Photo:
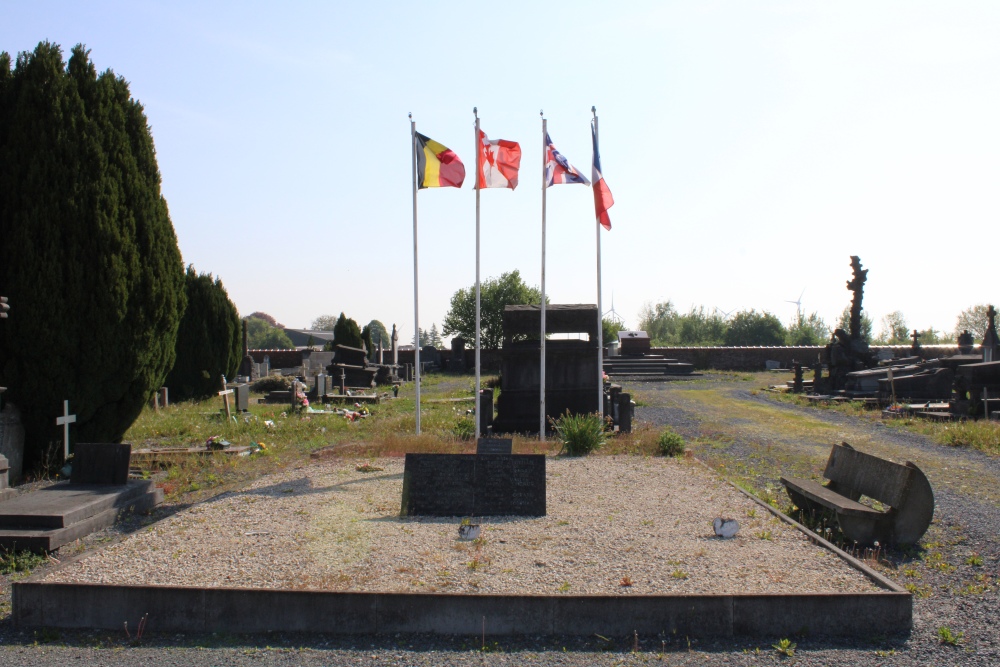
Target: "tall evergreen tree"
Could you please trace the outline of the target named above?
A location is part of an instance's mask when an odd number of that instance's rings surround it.
[[[361,332],[356,321],[346,317],[342,311],[334,327],[334,343],[337,344],[358,348],[362,347],[363,343]]]
[[[221,375],[231,378],[236,374],[242,356],[242,325],[237,308],[230,299],[220,279],[213,279],[211,274],[197,274],[193,266],[189,266],[185,276],[185,289],[187,304],[177,335],[175,363],[165,382],[174,400],[209,397],[220,389]]]
[[[26,431],[26,464],[37,462],[48,442],[59,439],[54,421],[66,398],[77,417],[74,441],[118,442],[173,366],[177,329],[184,307],[184,270],[160,182],[152,138],[142,106],[131,98],[128,83],[109,70],[98,76],[83,45],[76,46],[66,66],[59,46],[44,41],[31,53],[20,53],[12,71],[8,55],[0,56],[0,243],[0,282],[19,314],[0,330],[0,382],[10,389],[6,398],[20,407]]]

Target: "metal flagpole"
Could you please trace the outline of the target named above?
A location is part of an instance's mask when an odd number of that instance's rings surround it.
[[[474,415],[477,439],[481,432],[482,419],[480,409],[480,387],[481,359],[480,355],[481,345],[480,337],[481,325],[480,263],[480,185],[479,178],[482,170],[481,157],[480,121],[478,117],[477,106],[473,110],[475,118],[476,179],[475,183],[476,199],[476,279],[475,283],[476,301],[475,348],[475,394]]]
[[[546,311],[545,271],[546,259],[546,183],[547,122],[541,110],[539,115],[542,119],[542,141],[543,145],[542,156],[542,238],[541,271],[540,327],[540,425],[539,440],[544,442],[546,431],[546,403],[545,399],[546,379]]]
[[[414,285],[415,353],[414,357],[416,409],[415,416],[415,431],[418,436],[421,432],[420,379],[419,311],[418,288],[418,249],[417,226],[417,193],[418,189],[417,176],[417,162],[415,130],[415,123],[412,119],[412,113],[408,114],[411,125],[411,142],[413,177],[413,211]]]
[[[601,244],[601,224],[595,209],[596,239],[597,283],[597,364],[598,394],[597,413],[603,416],[603,343],[602,279]],[[592,106],[594,134],[594,153],[593,160],[597,160],[598,140],[598,119],[596,115],[596,106]],[[595,179],[592,187],[596,188],[597,184]]]

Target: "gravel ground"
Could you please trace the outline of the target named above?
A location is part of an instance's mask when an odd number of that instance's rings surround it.
[[[993,625],[1000,606],[1000,548],[996,534],[1000,521],[1000,462],[973,451],[940,447],[920,436],[878,426],[840,413],[773,403],[764,394],[752,395],[748,382],[700,381],[638,386],[647,405],[636,410],[638,419],[672,426],[690,438],[723,430],[731,436],[709,448],[696,445],[698,456],[714,465],[751,462],[769,479],[777,479],[786,464],[803,461],[819,470],[830,439],[788,438],[778,423],[764,428],[745,417],[746,408],[761,404],[837,426],[850,442],[862,440],[893,460],[914,460],[931,479],[937,502],[934,524],[915,550],[887,553],[883,572],[900,584],[912,584],[919,593],[914,602],[914,631],[908,636],[836,640],[799,636],[793,660],[772,649],[779,637],[756,637],[717,641],[689,641],[681,637],[485,637],[462,637],[407,635],[389,637],[300,635],[239,636],[161,635],[153,629],[139,642],[129,641],[124,632],[17,632],[9,622],[9,577],[5,577],[0,606],[0,665],[231,665],[243,667],[254,665],[761,665],[1000,665],[1000,639]],[[710,387],[729,392],[734,401],[728,410],[714,412],[684,397],[688,391]],[[81,549],[142,529],[138,519],[91,537]],[[942,643],[937,634],[941,626],[964,634],[957,647]],[[186,508],[163,508],[157,515],[163,517]],[[983,565],[966,562],[977,557]]]
[[[798,530],[777,519],[692,459],[597,457],[550,459],[546,462],[547,515],[542,517],[481,517],[482,536],[473,542],[457,540],[460,518],[398,517],[404,460],[330,460],[263,478],[242,491],[225,494],[181,512],[118,543],[86,555],[41,577],[48,582],[221,586],[384,592],[429,592],[479,594],[582,594],[586,595],[871,592],[879,588],[832,553],[814,545]],[[742,526],[736,538],[721,541],[713,535],[712,520],[717,517],[736,517]]]

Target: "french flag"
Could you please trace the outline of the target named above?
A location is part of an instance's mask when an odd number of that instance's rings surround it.
[[[545,168],[546,188],[556,184],[565,184],[580,183],[586,185],[590,185],[589,181],[555,148],[547,131],[545,136],[546,144],[546,155]]]
[[[592,169],[593,191],[595,204],[596,218],[605,229],[610,231],[611,225],[608,210],[614,203],[612,194],[601,172],[596,125],[592,124],[593,152],[593,165]]]

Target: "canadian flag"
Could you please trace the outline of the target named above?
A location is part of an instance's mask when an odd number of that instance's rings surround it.
[[[502,188],[507,187],[514,190],[517,186],[519,165],[521,157],[521,149],[517,142],[502,140],[489,140],[486,134],[479,130],[479,170],[477,182],[477,188]]]

